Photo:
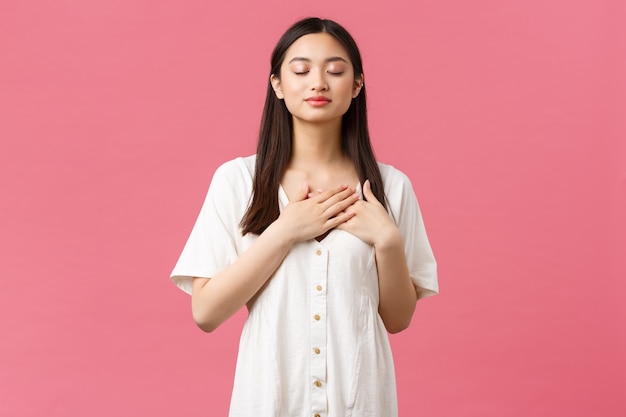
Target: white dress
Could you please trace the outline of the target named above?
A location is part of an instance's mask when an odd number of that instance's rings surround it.
[[[378,313],[379,293],[374,248],[349,233],[334,229],[322,241],[312,240],[295,244],[278,269],[265,286],[248,304],[249,313],[241,336],[230,410],[230,417],[397,417],[397,403],[393,360],[386,330]],[[250,201],[255,155],[229,161],[216,170],[205,201],[195,225],[171,276],[176,285],[190,294],[192,277],[212,277],[235,261],[257,238],[249,234],[242,238],[239,223]],[[421,297],[438,293],[436,265],[427,237],[416,198],[408,178],[393,167],[379,163],[390,214],[403,236],[410,275]],[[281,210],[289,202],[282,187],[278,194]]]

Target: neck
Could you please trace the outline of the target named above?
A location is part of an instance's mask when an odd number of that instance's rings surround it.
[[[343,161],[344,157],[341,147],[341,118],[337,120],[322,124],[316,123],[308,123],[295,119],[293,122],[292,154],[290,164],[292,167],[305,166],[315,166],[326,165],[341,161]]]

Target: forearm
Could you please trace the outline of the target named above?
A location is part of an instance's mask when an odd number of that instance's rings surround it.
[[[377,266],[379,281],[379,313],[389,333],[396,333],[406,329],[409,325],[415,309],[417,298],[417,294],[409,274],[402,237],[398,229],[389,232],[381,244],[375,245]]]
[[[192,309],[195,322],[205,331],[212,331],[237,311],[253,297],[271,277],[287,255],[294,243],[314,238],[350,219],[354,215],[343,212],[357,199],[353,189],[343,185],[307,199],[309,189],[306,183],[297,193],[279,216],[234,263],[210,279],[194,278],[192,292]]]
[[[192,311],[195,322],[205,331],[212,331],[234,314],[253,297],[278,268],[289,251],[293,243],[280,232],[279,227],[276,222],[266,229],[247,250],[230,266],[210,279],[195,278],[193,283],[192,302]]]

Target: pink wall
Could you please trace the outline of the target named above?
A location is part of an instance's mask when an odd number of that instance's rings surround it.
[[[5,1],[0,8],[0,191],[0,416],[224,416],[228,403],[242,313],[214,334],[203,334],[191,321],[188,297],[169,283],[168,276],[194,221],[214,169],[227,158],[253,153],[265,86],[270,51],[281,32],[296,19],[313,14],[336,19],[352,31],[364,54],[374,144],[379,158],[405,171],[414,181],[440,267],[441,295],[421,302],[411,329],[392,338],[397,364],[401,416],[495,416],[626,416],[626,263],[626,9],[623,1],[391,1],[374,5],[355,1],[279,2],[114,0],[85,1]]]

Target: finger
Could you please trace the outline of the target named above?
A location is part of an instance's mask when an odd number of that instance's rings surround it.
[[[326,223],[329,229],[335,228],[339,228],[341,229],[344,224],[355,216],[355,213],[345,212],[340,212],[340,213],[333,217],[329,219]]]
[[[308,197],[310,198],[314,197],[314,196],[319,194],[322,193],[323,190],[322,189],[318,189],[314,192],[309,192]]]
[[[314,200],[322,206],[323,210],[325,210],[337,202],[347,197],[355,191],[349,187],[345,184],[330,190],[323,191],[317,194],[313,193],[310,194],[315,194]]]
[[[326,211],[334,207],[338,203],[348,200],[349,201],[348,205],[352,203],[355,197],[358,198],[358,195],[355,194],[355,190],[344,185],[341,188],[333,190],[334,191],[325,192],[320,196],[325,199],[320,201],[322,208]],[[333,209],[333,215],[337,211]]]
[[[335,217],[339,215],[339,213],[351,211],[347,210],[354,205],[359,203],[360,201],[358,194],[354,193],[347,196],[347,197],[335,202],[334,204],[326,209],[325,214],[331,217]],[[357,213],[351,212],[347,214],[353,215]]]
[[[369,179],[365,181],[363,188],[363,194],[366,200],[366,201],[379,203],[379,202],[376,198],[371,189],[371,184],[369,180]]]
[[[333,189],[325,190],[317,189],[316,192],[312,192],[311,194],[315,194],[318,196],[318,200],[321,202],[325,201],[337,194],[338,194],[350,188],[347,185],[343,184]]]
[[[301,201],[306,199],[309,193],[309,185],[305,182],[302,187],[298,190],[297,194],[294,197],[294,201]]]

